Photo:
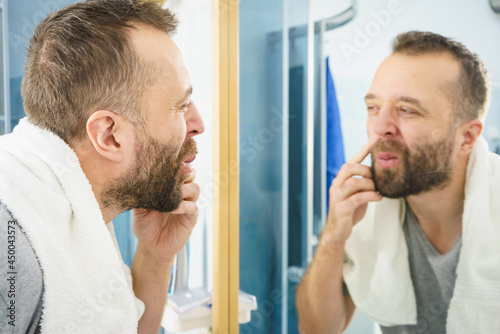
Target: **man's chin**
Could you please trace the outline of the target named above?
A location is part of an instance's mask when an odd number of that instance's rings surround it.
[[[405,196],[401,196],[399,193],[395,193],[387,190],[382,190],[382,189],[377,191],[380,195],[386,198],[395,199],[401,198]]]
[[[407,190],[407,185],[404,178],[400,177],[394,169],[389,170],[384,168],[381,172],[377,170],[374,176],[375,190],[384,197],[391,198],[399,198],[403,197]]]
[[[162,195],[166,197],[170,197],[170,200],[161,202],[162,203],[156,203],[156,205],[151,206],[147,209],[153,210],[164,213],[169,213],[173,211],[178,208],[182,201],[182,194],[179,189],[173,191],[170,195]]]

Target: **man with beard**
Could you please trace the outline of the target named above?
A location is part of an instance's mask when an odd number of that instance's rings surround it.
[[[179,50],[170,37],[178,22],[173,14],[156,3],[136,0],[89,0],[76,3],[51,14],[38,25],[30,42],[22,85],[22,93],[26,116],[11,134],[0,137],[0,235],[2,276],[0,284],[1,306],[0,333],[158,333],[168,290],[171,268],[176,254],[186,243],[197,221],[199,186],[194,182],[195,172],[190,164],[196,157],[196,144],[192,138],[205,130],[196,105],[191,101],[192,87]],[[131,271],[124,265],[117,247],[112,222],[116,215],[134,208],[133,230],[139,241]]]
[[[396,36],[393,46],[393,52],[379,67],[366,97],[369,143],[340,169],[330,188],[330,211],[316,254],[297,291],[297,308],[299,316],[299,327],[302,333],[340,333],[346,329],[357,306],[380,324],[383,333],[496,333],[500,330],[498,297],[500,293],[500,212],[499,208],[500,157],[488,151],[486,141],[480,136],[487,110],[490,90],[487,72],[479,58],[460,43],[433,33],[413,31]],[[360,164],[369,153],[372,161],[372,168]]]

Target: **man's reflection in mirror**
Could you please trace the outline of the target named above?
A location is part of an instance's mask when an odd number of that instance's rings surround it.
[[[481,134],[489,102],[490,86],[487,71],[479,57],[457,41],[429,32],[412,31],[396,36],[391,55],[382,62],[365,97],[369,142],[339,171],[330,188],[330,212],[315,256],[297,291],[297,304],[300,332],[305,333],[341,333],[346,329],[357,306],[380,324],[383,333],[498,333],[500,329],[499,311],[500,275],[500,156],[490,152]],[[372,167],[361,164],[367,155],[371,156]]]

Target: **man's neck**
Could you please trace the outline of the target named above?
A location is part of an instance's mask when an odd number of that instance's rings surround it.
[[[105,223],[109,223],[110,222],[120,214],[124,211],[112,207],[106,206],[105,206],[101,196],[103,189],[102,183],[92,182],[89,178],[89,182],[91,183],[94,194],[98,203]]]
[[[81,167],[90,184],[95,197],[98,203],[105,223],[109,223],[121,213],[124,211],[118,209],[105,206],[103,202],[101,194],[102,194],[104,188],[105,182],[113,177],[113,171],[109,168],[103,167],[94,162],[98,161],[92,148],[81,146],[77,146],[73,147],[79,159]],[[91,156],[93,153],[94,157]]]
[[[464,204],[464,199],[465,173],[458,172],[453,175],[450,183],[443,189],[434,190],[417,195],[407,197],[406,199],[417,219],[423,231],[428,239],[441,254],[448,252],[453,246],[460,235],[462,230],[462,219]]]
[[[104,204],[101,196],[103,188],[100,183],[94,182],[96,181],[92,182],[89,178],[89,182],[90,182],[95,196],[98,203],[105,223],[109,223],[121,213],[124,211],[122,209],[121,211],[118,209],[106,206]]]

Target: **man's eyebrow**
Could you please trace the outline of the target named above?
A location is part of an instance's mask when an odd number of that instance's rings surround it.
[[[429,113],[427,110],[421,103],[418,99],[406,96],[402,96],[398,99],[401,101],[406,102],[412,104],[416,106],[424,112],[428,114]]]
[[[179,99],[175,106],[178,107],[182,106],[191,95],[192,95],[193,91],[193,87],[191,85],[186,91],[181,99]]]
[[[365,101],[369,99],[375,99],[376,97],[374,94],[370,93],[365,96]]]

